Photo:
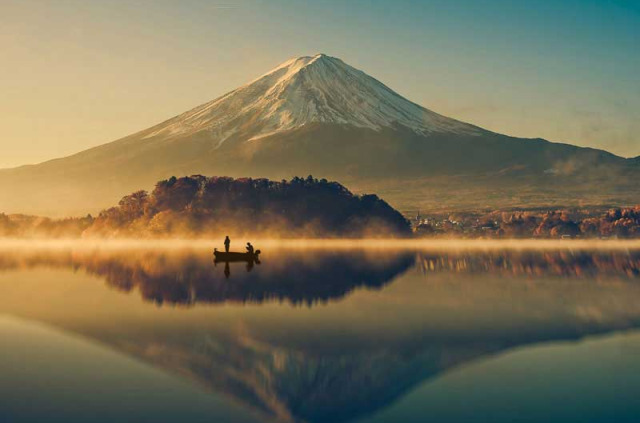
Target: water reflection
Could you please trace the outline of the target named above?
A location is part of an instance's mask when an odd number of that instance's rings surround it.
[[[636,328],[640,325],[640,251],[576,252],[567,251],[411,252],[400,254],[360,251],[334,253],[318,251],[274,251],[248,273],[243,264],[231,265],[229,280],[222,265],[214,266],[210,253],[199,251],[82,251],[41,251],[5,253],[0,259],[0,269],[34,269],[51,268],[83,270],[74,274],[63,272],[64,283],[11,285],[16,294],[3,285],[4,311],[33,319],[39,319],[96,340],[159,367],[194,380],[209,389],[222,392],[268,419],[285,422],[347,422],[370,416],[396,402],[420,384],[464,363],[518,347],[544,342],[581,339],[586,336]],[[99,291],[86,292],[85,272],[118,289],[118,294],[101,299],[100,308],[93,305]],[[191,310],[169,307],[144,307],[128,293],[138,290],[148,302],[189,305]],[[289,303],[320,305],[316,307],[290,307]],[[200,306],[225,302],[226,307]],[[40,304],[35,290],[45,298]]]
[[[237,260],[221,260],[214,257],[214,266],[221,264],[224,266],[224,274],[227,279],[231,276],[231,263],[244,263],[247,272],[249,272],[253,269],[255,265],[259,265],[261,264],[260,260],[256,259],[244,260],[245,259]]]
[[[204,251],[130,250],[126,251],[100,250],[66,252],[43,250],[4,254],[0,260],[0,270],[18,267],[34,268],[41,266],[64,267],[83,270],[104,278],[109,285],[125,292],[139,291],[144,299],[158,303],[193,305],[197,303],[220,303],[224,302],[259,303],[270,300],[288,301],[295,304],[312,304],[341,298],[358,287],[380,288],[413,265],[415,258],[413,253],[384,256],[362,251],[349,254],[318,251],[311,252],[296,250],[277,251],[273,260],[260,265],[260,271],[253,271],[254,263],[217,263]]]
[[[425,274],[437,272],[450,272],[476,274],[485,273],[507,276],[558,277],[571,278],[593,277],[604,278],[614,277],[625,278],[640,278],[640,251],[573,251],[569,250],[549,251],[524,250],[526,251],[499,251],[474,253],[464,252],[424,252],[418,254],[418,265]]]

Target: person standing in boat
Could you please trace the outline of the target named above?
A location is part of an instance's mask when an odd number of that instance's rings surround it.
[[[253,255],[254,253],[254,248],[250,242],[247,242],[247,244],[246,249],[248,254]]]
[[[230,239],[228,235],[225,237],[224,244],[225,248],[225,252],[227,252],[228,253],[230,249]]]

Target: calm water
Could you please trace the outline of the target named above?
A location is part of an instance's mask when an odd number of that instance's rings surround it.
[[[412,249],[397,253],[379,250],[331,251],[316,249],[271,248],[264,252],[261,264],[214,264],[209,250],[70,247],[0,247],[0,422],[115,422],[426,422],[632,422],[640,418],[640,274],[640,250],[475,250]]]

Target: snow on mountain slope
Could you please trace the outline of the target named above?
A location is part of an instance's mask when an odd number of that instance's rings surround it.
[[[377,80],[335,58],[320,54],[291,59],[246,85],[223,96],[154,127],[146,134],[145,138],[158,137],[167,138],[180,137],[204,131],[220,145],[231,137],[240,136],[245,140],[255,140],[268,135],[301,127],[310,123],[346,124],[375,130],[400,125],[421,134],[438,133],[451,133],[469,135],[479,135],[485,132],[480,128],[439,115],[405,99]]]

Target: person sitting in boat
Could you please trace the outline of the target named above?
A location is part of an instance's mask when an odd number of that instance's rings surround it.
[[[254,248],[250,242],[247,242],[247,244],[246,249],[248,254],[253,255],[254,253]]]
[[[228,235],[225,237],[224,244],[225,248],[225,252],[227,252],[228,253],[230,249],[230,239]]]

